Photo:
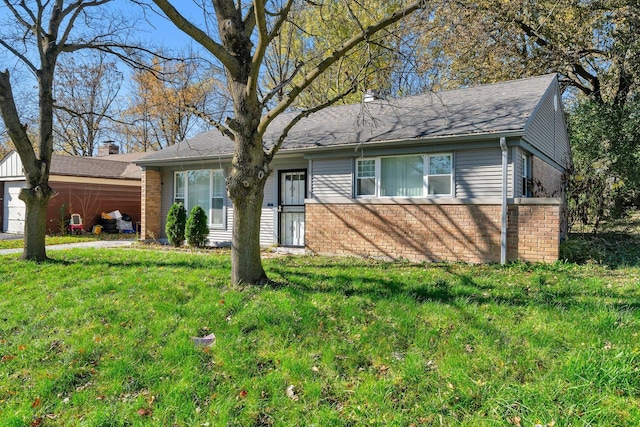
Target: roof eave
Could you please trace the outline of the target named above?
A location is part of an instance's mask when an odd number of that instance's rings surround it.
[[[278,153],[287,154],[308,154],[356,148],[364,146],[369,147],[375,147],[392,144],[393,146],[400,147],[415,146],[425,144],[443,144],[461,140],[469,142],[488,140],[494,138],[498,139],[502,137],[509,138],[520,138],[524,136],[524,129],[511,129],[513,130],[496,131],[468,134],[460,134],[392,140],[370,141],[322,146],[287,148],[282,148]],[[162,167],[178,163],[185,165],[200,163],[207,161],[229,160],[233,157],[233,153],[225,153],[221,154],[215,154],[196,157],[175,157],[163,159],[142,159],[135,162],[143,168]]]

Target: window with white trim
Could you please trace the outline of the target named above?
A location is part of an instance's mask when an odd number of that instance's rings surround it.
[[[356,191],[359,196],[376,196],[376,173],[375,160],[368,160],[359,160],[357,165],[356,186],[357,187]]]
[[[223,170],[191,170],[187,171],[174,172],[174,202],[183,204],[188,213],[196,206],[200,206],[207,214],[208,220],[210,225],[216,227],[225,227],[225,184]]]
[[[356,178],[355,189],[356,197],[451,197],[453,185],[453,156],[450,152],[442,154],[395,156],[357,159],[356,164]]]

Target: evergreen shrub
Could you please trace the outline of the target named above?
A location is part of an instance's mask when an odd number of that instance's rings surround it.
[[[209,229],[207,222],[207,217],[205,211],[199,206],[195,206],[190,212],[186,224],[186,237],[188,245],[195,247],[203,247],[206,242]]]
[[[180,247],[184,243],[185,237],[185,231],[187,216],[185,206],[181,203],[174,203],[171,207],[168,213],[165,228],[166,234],[170,244],[176,247]]]

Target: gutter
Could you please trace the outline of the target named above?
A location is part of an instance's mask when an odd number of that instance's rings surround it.
[[[502,214],[501,235],[500,250],[501,248],[500,259],[501,266],[502,265],[506,264],[507,256],[507,239],[508,217],[508,201],[507,197],[508,183],[508,155],[506,139],[505,137],[500,137],[500,147],[502,151]]]
[[[413,147],[427,145],[457,143],[461,141],[470,142],[486,141],[490,143],[495,137],[520,138],[525,135],[522,129],[509,130],[493,132],[481,132],[473,134],[460,134],[390,140],[382,140],[326,145],[310,145],[301,147],[281,148],[276,155],[280,157],[287,155],[305,154],[305,158],[323,157],[321,153],[332,153],[338,150],[346,151],[350,149],[353,154],[361,149],[370,150],[392,147],[396,148],[403,147]],[[180,157],[173,157],[157,159],[148,159],[142,158],[132,162],[140,166],[159,167],[177,163],[200,162],[214,160],[233,159],[233,151],[208,155],[199,155]]]

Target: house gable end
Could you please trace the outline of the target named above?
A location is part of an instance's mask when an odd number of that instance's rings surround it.
[[[19,156],[18,152],[14,150],[8,153],[0,162],[0,180],[24,179],[23,165]]]
[[[525,140],[555,163],[557,167],[565,169],[570,163],[570,149],[566,122],[557,77],[551,84],[539,102],[525,126],[525,131],[524,140]]]

